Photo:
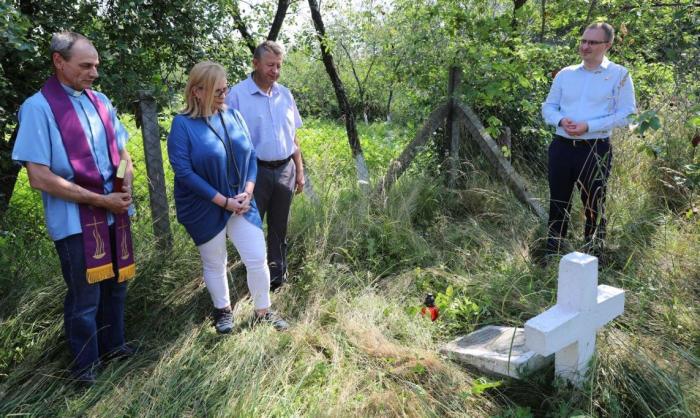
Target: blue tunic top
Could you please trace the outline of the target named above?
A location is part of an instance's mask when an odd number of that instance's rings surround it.
[[[256,157],[245,122],[237,111],[230,109],[206,118],[192,118],[186,115],[177,115],[173,120],[167,143],[170,163],[175,173],[174,186],[174,194],[178,221],[184,226],[197,246],[206,243],[219,233],[225,226],[232,213],[211,202],[217,192],[227,197],[232,197],[244,191],[246,182],[255,182],[257,174]],[[254,200],[251,198],[251,209],[242,215],[249,222],[262,228],[262,222]],[[218,115],[222,115],[227,135],[222,126],[222,118]]]

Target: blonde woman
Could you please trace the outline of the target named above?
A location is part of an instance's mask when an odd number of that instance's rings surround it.
[[[219,64],[207,61],[196,64],[190,72],[185,91],[186,108],[174,118],[167,143],[170,162],[175,174],[174,189],[177,217],[194,241],[201,255],[204,281],[214,304],[213,319],[217,333],[229,333],[234,327],[226,271],[227,257],[226,236],[232,241],[246,267],[248,287],[254,303],[256,321],[269,323],[279,330],[287,330],[288,324],[270,309],[270,275],[266,259],[266,249],[260,215],[252,198],[257,174],[256,157],[245,122],[237,111],[225,108],[224,100],[228,90],[225,69]]]

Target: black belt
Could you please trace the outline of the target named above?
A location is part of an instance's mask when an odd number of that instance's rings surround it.
[[[258,165],[264,167],[272,169],[275,169],[280,167],[288,162],[292,157],[292,155],[282,160],[266,161],[258,159],[257,160]]]
[[[567,144],[573,145],[574,147],[579,146],[591,146],[598,142],[605,142],[609,141],[609,137],[600,138],[578,139],[573,139],[564,137],[559,135],[554,135],[554,139]]]

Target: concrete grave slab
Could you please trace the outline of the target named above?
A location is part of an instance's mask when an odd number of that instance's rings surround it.
[[[445,345],[440,351],[448,357],[461,363],[475,367],[482,371],[508,377],[521,378],[525,373],[540,369],[552,361],[552,357],[545,357],[525,348],[525,336],[523,328],[500,326],[487,326],[469,334],[458,338]]]

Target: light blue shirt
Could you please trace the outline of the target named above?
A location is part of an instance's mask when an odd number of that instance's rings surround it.
[[[19,112],[19,129],[11,159],[23,164],[30,162],[48,166],[53,173],[69,181],[74,182],[74,174],[59,131],[50,106],[41,92],[37,92],[23,103]],[[112,192],[114,171],[110,161],[105,130],[101,120],[91,101],[83,91],[79,92],[62,85],[75,109],[86,136],[96,164],[104,181],[104,190],[106,194]],[[42,191],[45,220],[49,235],[53,241],[82,232],[80,222],[78,205],[71,201],[64,200]],[[96,95],[108,109],[116,134],[118,149],[122,151],[128,139],[128,133],[116,116],[116,111],[107,97],[96,91]],[[113,223],[113,216],[108,211],[108,222]],[[134,214],[133,204],[129,209],[129,215]]]
[[[262,91],[253,80],[250,75],[248,78],[235,85],[226,97],[226,104],[230,107],[239,111],[248,127],[253,145],[258,159],[266,161],[282,160],[292,155],[296,150],[295,138],[296,130],[303,125],[294,99],[289,89],[277,83],[273,84],[269,95]]]
[[[583,63],[564,68],[555,77],[551,88],[546,100],[542,105],[542,114],[546,123],[557,127],[556,134],[567,138],[580,139],[605,138],[610,136],[613,128],[629,125],[629,116],[636,112],[635,94],[631,77],[626,68],[610,61],[605,57],[599,67],[594,70],[586,70]],[[576,122],[587,122],[589,131],[575,138],[567,134],[562,127],[558,126],[560,120],[565,117],[569,118]]]

